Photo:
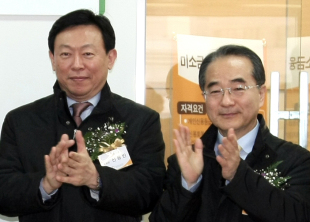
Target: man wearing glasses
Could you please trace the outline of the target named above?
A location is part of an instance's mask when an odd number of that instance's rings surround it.
[[[266,92],[264,68],[260,59],[255,53],[246,47],[233,45],[225,45],[206,57],[202,62],[199,73],[199,84],[206,102],[206,111],[213,124],[209,127],[202,137],[192,145],[188,128],[181,125],[178,130],[174,129],[176,154],[168,158],[168,167],[165,186],[165,191],[150,217],[151,222],[179,221],[186,222],[204,221],[225,222],[249,221],[263,222],[287,221],[302,222],[310,220],[310,152],[298,145],[287,142],[272,135],[267,127],[263,116],[258,113],[264,102]]]

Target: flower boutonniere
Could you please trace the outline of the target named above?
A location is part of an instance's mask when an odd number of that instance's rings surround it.
[[[257,171],[256,169],[255,172],[261,175],[272,185],[276,187],[282,189],[280,190],[284,190],[290,185],[286,182],[292,177],[288,176],[284,177],[280,176],[281,175],[281,171],[280,173],[277,168],[283,161],[279,161],[266,168],[266,170],[264,169]]]
[[[125,142],[122,136],[126,133],[125,128],[126,126],[124,122],[123,123],[119,122],[115,123],[114,122],[112,117],[110,117],[108,122],[104,123],[105,124],[101,127],[97,127],[96,129],[89,128],[90,131],[85,134],[84,136],[86,147],[89,153],[91,158],[93,161],[97,159],[100,154],[108,152],[122,146],[123,143]]]

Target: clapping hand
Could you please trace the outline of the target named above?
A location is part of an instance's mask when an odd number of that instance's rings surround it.
[[[223,143],[218,146],[218,148],[221,154],[216,157],[216,159],[221,166],[222,168],[222,174],[223,178],[229,181],[233,179],[239,165],[241,159],[240,158],[240,152],[238,147],[237,138],[235,134],[234,129],[230,128],[227,133],[227,137],[224,137],[222,142]]]
[[[203,145],[201,140],[197,139],[195,143],[194,148],[192,148],[190,133],[189,128],[184,126],[180,124],[179,129],[174,129],[175,138],[174,142],[176,150],[176,154],[181,170],[183,176],[186,181],[189,188],[196,183],[198,179],[202,172],[204,164],[203,161]]]

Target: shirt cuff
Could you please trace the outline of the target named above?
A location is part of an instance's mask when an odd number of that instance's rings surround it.
[[[201,174],[195,184],[190,187],[188,187],[187,183],[182,174],[181,175],[182,187],[191,192],[192,192],[192,193],[196,191],[201,183],[202,177],[202,176]]]
[[[99,192],[101,191],[97,190],[90,189],[90,194],[93,199],[97,200],[98,203],[99,200]]]
[[[47,194],[43,187],[43,177],[40,182],[39,190],[40,190],[43,202],[43,203],[48,200],[52,198],[53,195],[57,193],[58,189],[54,190],[51,194]]]

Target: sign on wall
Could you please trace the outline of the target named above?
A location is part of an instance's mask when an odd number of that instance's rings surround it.
[[[253,50],[261,59],[263,62],[263,44],[262,40],[233,39],[186,35],[177,35],[178,65],[178,71],[173,73],[173,127],[177,128],[180,123],[188,127],[191,132],[192,144],[198,138],[202,136],[211,123],[206,113],[205,106],[205,102],[199,87],[198,74],[201,63],[205,56],[219,48],[221,45],[232,44],[243,45]],[[264,115],[266,112],[266,99],[265,101],[265,106],[259,111]]]
[[[310,37],[309,36],[305,37],[292,37],[287,39],[287,48],[286,69],[286,73],[285,77],[286,77],[285,81],[287,90],[288,89],[293,89],[299,87],[299,74],[302,70],[303,71],[310,73],[310,50],[309,52],[310,44]]]

